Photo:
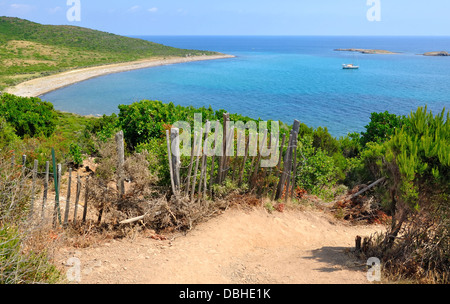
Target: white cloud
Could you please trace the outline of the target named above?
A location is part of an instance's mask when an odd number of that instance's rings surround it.
[[[155,13],[159,10],[158,9],[157,7],[153,7],[153,8],[148,9],[148,12]]]
[[[141,8],[139,5],[136,5],[131,7],[126,11],[131,12],[133,12],[131,13],[139,11]]]

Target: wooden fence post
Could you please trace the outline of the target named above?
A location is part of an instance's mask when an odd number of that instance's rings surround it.
[[[193,165],[195,150],[195,145],[197,141],[198,137],[198,132],[195,132],[194,135],[194,141],[191,148],[191,155],[189,167],[188,171],[187,180],[185,191],[185,196],[188,196],[189,194],[191,178]]]
[[[72,172],[72,168],[69,168],[69,172],[68,185],[66,201],[65,211],[64,222],[64,226],[65,228],[68,224],[68,221],[70,205],[71,188]]]
[[[227,136],[227,143],[226,152],[225,163],[223,168],[223,172],[224,172],[222,181],[224,181],[226,178],[230,169],[229,163],[230,165],[231,151],[232,146],[234,150],[233,142],[234,144],[234,127],[231,127],[229,131],[230,131],[228,135]]]
[[[43,221],[45,217],[45,207],[47,199],[48,192],[49,178],[49,161],[46,161],[46,167],[44,183],[43,198],[42,209],[42,213],[41,217]]]
[[[297,120],[295,120],[291,131],[290,136],[288,147],[285,158],[285,164],[280,180],[275,198],[276,200],[280,198],[282,195],[287,177],[290,175],[292,165],[293,143],[293,139],[299,132],[300,126],[300,122]]]
[[[191,195],[191,201],[193,201],[195,190],[196,183],[198,170],[199,164],[199,160],[201,155],[202,141],[202,137],[203,131],[204,130],[200,129],[198,138],[199,140],[198,147],[197,145],[196,159],[196,163],[194,172],[193,177],[193,181]]]
[[[223,139],[222,137],[223,143],[222,151],[223,155],[220,159],[220,163],[218,175],[218,183],[220,184],[223,182],[224,178],[224,172],[226,167],[227,159],[227,154],[226,156],[227,148],[227,142],[228,136],[227,131],[229,123],[229,113],[224,113],[223,116]]]
[[[278,135],[275,140],[275,145],[273,146],[273,145],[272,140],[272,134],[270,134],[269,141],[269,145],[270,149],[272,149],[272,147],[276,148],[275,149],[276,152],[277,150],[280,139]],[[267,178],[264,183],[264,189],[262,189],[262,196],[265,197],[269,191],[269,189],[270,181],[267,181]],[[267,167],[266,170],[264,174],[264,178],[266,178],[266,175],[270,176],[272,174],[273,168],[274,167],[270,167],[267,171]]]
[[[210,126],[211,124],[208,120],[205,124],[204,141],[202,160],[201,171],[198,190],[199,201],[200,201],[202,190],[202,186],[204,185],[205,186],[204,193],[206,190],[206,177],[207,157],[206,153],[207,147],[207,138],[210,131]],[[203,134],[202,137],[203,139]]]
[[[213,195],[213,184],[214,174],[215,160],[217,149],[218,135],[218,131],[220,127],[220,121],[216,121],[215,133],[214,146],[214,152],[212,158],[211,164],[210,183],[210,196],[212,199]]]
[[[83,213],[82,223],[84,223],[86,222],[87,212],[88,203],[89,189],[89,176],[86,176],[85,194],[85,201]]]
[[[52,152],[53,172],[54,177],[55,193],[55,203],[53,215],[53,226],[56,227],[57,216],[58,217],[60,225],[61,225],[61,218],[59,202],[59,184],[61,169],[61,165],[56,166],[56,161],[55,152],[53,148],[52,147]]]
[[[172,158],[172,166],[174,182],[175,190],[178,193],[180,189],[180,169],[181,165],[180,156],[180,147],[179,129],[177,128],[172,128],[171,131],[170,138],[171,136]]]
[[[28,156],[24,155],[22,157],[22,175],[24,178],[25,174],[26,166],[26,161],[27,157]]]
[[[174,182],[173,170],[172,157],[171,147],[170,140],[170,134],[169,130],[166,130],[166,139],[168,152],[169,168],[170,175],[171,181],[172,190],[174,195],[177,195],[177,193]]]
[[[282,138],[282,142],[280,147],[279,156],[279,160],[275,170],[276,170],[275,175],[277,179],[280,175],[281,165],[283,157],[283,152],[286,139],[286,134],[283,134]],[[275,200],[276,195],[278,187],[278,184],[275,184],[275,187],[272,196],[272,200]]]
[[[275,200],[277,200],[282,196],[282,192],[285,184],[286,179],[286,175],[289,158],[290,150],[290,146],[292,138],[292,131],[289,136],[288,146],[287,149],[286,153],[284,157],[283,164],[283,169],[280,173],[279,184],[278,182],[277,191],[275,196]]]
[[[124,164],[125,160],[124,143],[124,135],[122,130],[115,135],[116,146],[118,158],[118,188],[120,199],[122,199],[125,193],[124,180]]]
[[[298,141],[298,137],[296,137],[294,142],[293,165],[292,185],[291,192],[291,200],[293,200],[295,191],[296,184],[297,166],[297,153]],[[287,192],[289,192],[288,190]]]
[[[38,160],[35,160],[34,163],[33,171],[32,176],[32,191],[31,195],[30,214],[30,219],[33,215],[34,209],[35,195],[36,181],[37,177],[38,165]]]
[[[239,179],[238,186],[240,187],[242,184],[243,180],[243,176],[248,155],[249,155],[249,148],[252,137],[252,133],[250,132],[249,131],[249,136],[247,139],[246,144],[244,157],[242,162],[242,166],[240,168]]]
[[[77,211],[80,197],[81,189],[81,181],[79,173],[77,175],[77,180],[76,197],[74,209],[74,214],[73,223],[76,224],[77,218]]]
[[[289,196],[290,188],[290,184],[292,177],[291,173],[292,171],[293,159],[296,158],[296,155],[294,155],[294,151],[296,151],[296,146],[298,134],[295,131],[292,135],[292,139],[291,144],[292,144],[291,151],[288,161],[288,175],[286,176],[287,180],[285,194],[285,202],[287,202]]]
[[[262,157],[261,152],[263,145],[266,145],[267,139],[268,130],[266,129],[264,132],[263,138],[262,141],[259,141],[259,145],[258,154],[256,161],[255,168],[251,177],[251,187],[255,187],[256,185],[256,181],[258,172],[260,167],[261,157]]]

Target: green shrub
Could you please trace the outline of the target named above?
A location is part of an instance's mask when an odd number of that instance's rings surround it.
[[[313,194],[319,195],[322,193],[323,189],[332,187],[337,182],[335,166],[333,159],[320,149],[315,149],[312,144],[312,137],[305,137],[300,139],[298,151],[298,164],[299,164],[297,172],[297,184],[304,189]]]
[[[313,131],[313,145],[316,149],[320,149],[325,152],[330,156],[334,154],[339,152],[339,144],[338,140],[331,135],[326,127],[324,128],[320,127]]]
[[[4,118],[0,116],[0,151],[4,151],[3,150],[12,148],[13,146],[19,139],[15,133],[14,129]]]
[[[20,97],[10,94],[5,93],[0,96],[0,116],[3,116],[6,120],[15,130],[17,135],[21,137],[29,136],[32,137],[40,135],[49,136],[54,132],[57,121],[57,116],[52,104],[48,102],[42,101],[38,98],[30,98]]]
[[[356,132],[352,133],[350,133],[344,137],[340,137],[339,142],[339,151],[340,149],[342,155],[346,158],[353,158],[359,156],[360,153],[362,149],[361,142],[361,134]]]
[[[80,166],[83,162],[83,157],[82,155],[80,146],[74,143],[72,143],[69,148],[69,154],[71,157],[73,162],[76,166]]]
[[[387,111],[383,113],[372,113],[370,123],[365,127],[367,132],[362,132],[361,143],[364,147],[367,143],[372,142],[382,143],[386,141],[394,134],[396,128],[400,128],[404,123],[405,117],[392,114]]]
[[[96,135],[100,141],[105,142],[113,136],[119,129],[117,125],[118,119],[117,115],[114,113],[111,115],[103,115],[101,118],[95,119],[88,125],[86,126],[86,130],[91,133]]]
[[[164,184],[166,185],[170,184],[170,174],[168,160],[167,147],[165,139],[154,138],[145,143],[139,144],[136,148],[136,153],[141,153],[144,151],[148,151],[147,161],[148,159],[149,165],[150,173],[158,177],[160,184]]]

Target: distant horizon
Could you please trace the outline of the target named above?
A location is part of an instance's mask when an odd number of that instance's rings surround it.
[[[191,36],[196,37],[205,37],[209,36],[214,37],[252,37],[256,36],[265,37],[449,37],[450,39],[450,35],[412,35],[414,34],[408,35],[341,35],[335,34],[337,35],[325,34],[318,34],[314,35],[310,34],[297,35],[293,34],[292,35],[286,34],[271,35],[259,34],[241,34],[243,35],[235,34],[124,34],[123,36],[131,37],[134,36],[168,36],[181,37],[185,36],[187,37]]]

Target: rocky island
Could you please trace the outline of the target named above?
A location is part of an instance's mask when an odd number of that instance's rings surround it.
[[[340,49],[336,49],[333,51],[343,51],[354,52],[358,52],[364,54],[399,54],[397,53],[385,50],[375,49],[360,49],[352,48],[344,49],[338,48]]]
[[[448,52],[444,51],[437,51],[433,52],[428,52],[423,54],[423,56],[450,56],[450,54]]]

